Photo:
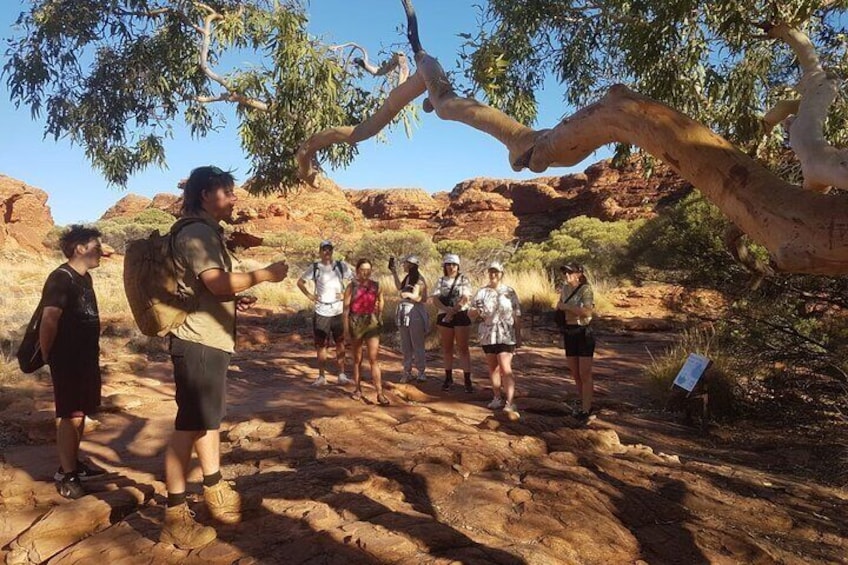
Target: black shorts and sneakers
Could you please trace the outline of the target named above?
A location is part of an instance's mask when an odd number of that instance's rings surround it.
[[[567,357],[593,357],[595,348],[595,340],[592,332],[589,326],[572,325],[570,324],[565,326],[564,335],[564,348]]]

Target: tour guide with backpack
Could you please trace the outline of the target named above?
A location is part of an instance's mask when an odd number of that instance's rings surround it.
[[[312,384],[318,386],[326,384],[325,367],[328,354],[327,350],[331,343],[335,344],[338,369],[338,384],[343,385],[352,382],[345,373],[346,356],[342,315],[343,311],[343,294],[346,282],[353,278],[352,270],[347,263],[333,259],[334,246],[330,240],[323,240],[319,246],[320,260],[312,263],[304,272],[297,283],[298,288],[315,304],[314,310],[313,329],[319,376]],[[314,285],[314,292],[310,292],[306,286],[310,280]]]
[[[219,450],[221,422],[226,412],[226,375],[235,344],[236,311],[248,309],[256,299],[238,294],[262,282],[279,282],[287,276],[288,267],[283,261],[249,272],[232,272],[232,261],[223,240],[220,222],[231,218],[236,201],[233,175],[216,167],[206,166],[193,169],[183,188],[183,219],[176,223],[166,236],[155,233],[145,240],[130,243],[125,261],[125,286],[129,303],[139,327],[148,335],[169,335],[177,409],[173,432],[165,452],[165,479],[167,494],[165,518],[159,539],[187,551],[209,544],[217,536],[214,528],[196,523],[186,503],[186,487],[192,452],[197,451],[203,474],[203,499],[213,520],[230,524],[240,521],[243,509],[241,496],[221,479]]]

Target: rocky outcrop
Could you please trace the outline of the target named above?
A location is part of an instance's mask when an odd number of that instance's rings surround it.
[[[339,240],[356,240],[366,231],[417,230],[430,234],[435,240],[493,237],[503,240],[540,241],[569,218],[584,215],[607,221],[653,217],[664,206],[676,201],[690,191],[692,187],[660,163],[648,175],[636,160],[616,169],[607,160],[590,166],[584,172],[560,176],[545,176],[527,180],[476,178],[460,182],[449,192],[428,193],[422,189],[344,190],[328,178],[319,178],[317,187],[295,186],[285,195],[255,196],[243,187],[237,190],[238,201],[234,213],[234,224],[238,232],[267,239],[283,234]],[[0,220],[0,248],[42,249],[41,242],[52,226],[46,193],[0,175],[0,204],[3,216]],[[135,195],[126,195],[105,213],[102,219],[134,216],[145,209],[156,208],[178,216],[182,201],[178,193],[161,193],[151,199]]]
[[[111,207],[102,215],[101,220],[108,220],[118,218],[122,218],[133,217],[151,206],[152,200],[143,196],[132,194],[128,194],[122,198]]]
[[[367,221],[368,227],[376,231],[393,230],[418,230],[426,232],[434,232],[440,221],[444,205],[422,189],[391,189],[389,190],[346,190],[345,195],[349,202],[359,210]]]
[[[45,251],[44,240],[54,225],[50,209],[47,205],[48,195],[42,190],[28,185],[23,182],[4,175],[0,175],[0,249],[41,252]]]

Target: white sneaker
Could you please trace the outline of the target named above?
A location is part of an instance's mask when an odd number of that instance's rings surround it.
[[[404,384],[408,383],[409,379],[410,379],[410,375],[406,374],[403,374],[399,381],[399,383]]]
[[[487,408],[494,410],[498,409],[504,406],[503,400],[499,397],[495,397],[488,405],[487,403]]]
[[[418,374],[417,379],[418,382],[426,382],[427,380],[427,379],[426,375],[422,373],[423,374]]]
[[[321,386],[326,385],[326,380],[324,375],[319,375],[319,377],[309,386],[317,387]]]
[[[344,385],[349,384],[353,382],[353,380],[348,377],[345,373],[340,373],[338,377],[338,385]]]
[[[503,407],[503,411],[509,413],[514,414],[519,417],[519,413],[517,408],[515,404],[513,403],[506,403]]]

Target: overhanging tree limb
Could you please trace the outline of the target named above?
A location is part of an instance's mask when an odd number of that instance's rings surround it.
[[[848,274],[848,198],[804,192],[797,186],[786,183],[711,130],[674,109],[617,85],[597,102],[579,111],[551,129],[537,131],[522,125],[502,112],[472,99],[457,96],[441,65],[421,47],[417,31],[417,18],[410,0],[402,0],[408,22],[408,33],[418,69],[408,82],[416,80],[416,88],[404,88],[403,96],[393,91],[390,96],[407,103],[417,95],[419,80],[427,87],[425,110],[432,108],[440,118],[462,122],[493,136],[506,146],[513,169],[542,172],[553,166],[575,166],[601,146],[617,142],[638,146],[660,159],[699,189],[754,241],[768,248],[778,269],[792,272],[822,274]],[[325,130],[309,138],[298,151],[301,178],[310,182],[315,174],[311,158],[316,150],[341,141],[351,143],[375,134],[380,123],[387,124],[402,106],[389,107],[384,105],[378,113],[358,126]]]

